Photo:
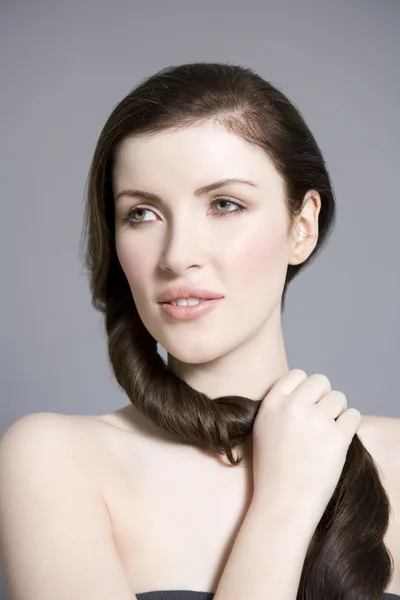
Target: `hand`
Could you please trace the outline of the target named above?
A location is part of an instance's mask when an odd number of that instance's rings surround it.
[[[253,425],[253,465],[254,487],[253,500],[271,503],[282,510],[307,515],[316,527],[326,508],[338,483],[346,458],[348,448],[361,423],[361,413],[355,408],[347,409],[347,400],[345,394],[339,391],[332,391],[329,379],[324,375],[316,374],[309,377],[301,369],[293,369],[276,382],[262,402]]]

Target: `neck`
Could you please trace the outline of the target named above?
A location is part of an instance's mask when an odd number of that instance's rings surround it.
[[[275,311],[257,332],[232,349],[228,348],[217,357],[213,356],[209,361],[196,364],[183,362],[168,354],[168,368],[193,388],[211,398],[233,395],[246,397],[255,400],[263,400],[275,382],[286,374],[289,370],[281,324],[280,306]],[[230,333],[227,338],[234,337]]]

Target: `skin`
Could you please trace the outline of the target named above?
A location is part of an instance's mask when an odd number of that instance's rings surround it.
[[[312,253],[318,238],[319,195],[310,190],[304,199],[304,210],[291,230],[284,202],[283,183],[266,154],[221,128],[210,124],[125,141],[119,149],[114,172],[114,198],[123,189],[138,188],[163,196],[163,205],[121,196],[116,205],[116,241],[119,260],[129,282],[141,318],[153,337],[167,350],[170,369],[211,398],[232,393],[262,399],[274,382],[289,370],[282,333],[280,305],[287,264],[300,264]],[[252,498],[251,469],[221,469],[216,461],[193,452],[191,447],[165,442],[160,431],[130,403],[120,410],[102,415],[28,415],[13,425],[1,441],[1,485],[4,519],[0,531],[7,541],[8,575],[20,597],[49,598],[62,589],[68,597],[99,597],[131,598],[136,592],[165,589],[215,590]],[[380,467],[396,515],[385,540],[395,560],[396,570],[388,591],[400,594],[400,491],[400,419],[364,415],[358,434]],[[157,304],[157,294],[175,284],[197,285],[220,292],[225,298],[220,307],[200,319],[181,323],[168,320]],[[233,184],[197,199],[193,190],[224,177],[242,177],[258,183],[256,188]],[[133,229],[121,219],[132,206],[148,207],[150,212],[135,215],[149,221]],[[214,215],[237,208],[226,204],[209,205],[220,194],[247,208],[244,212],[220,218]],[[38,547],[43,564],[52,564],[52,569],[38,569]]]
[[[318,241],[318,217],[322,202],[316,190],[309,190],[303,200],[303,210],[291,227],[285,202],[284,183],[268,156],[258,148],[213,122],[179,130],[126,138],[115,156],[113,175],[114,198],[124,190],[139,189],[154,193],[162,198],[162,203],[121,195],[115,204],[115,235],[118,258],[128,281],[141,319],[150,333],[167,351],[169,368],[193,387],[212,398],[232,394],[263,400],[273,384],[289,371],[281,321],[281,299],[288,265],[301,264],[311,255]],[[243,452],[243,480],[237,467],[232,473],[233,479],[223,478],[209,458],[198,460],[198,450],[178,447],[175,482],[181,479],[190,482],[190,499],[180,491],[173,505],[179,513],[196,498],[196,482],[202,482],[201,473],[215,474],[214,486],[221,485],[220,495],[228,494],[230,507],[235,496],[239,505],[232,508],[228,530],[236,531],[251,498],[250,464],[252,455],[250,435]],[[385,474],[384,480],[397,516],[399,501],[398,468],[400,420],[364,415],[358,434]],[[174,285],[193,285],[216,291],[224,296],[223,302],[213,311],[199,319],[185,322],[172,321],[158,308],[157,297],[160,292]],[[155,454],[156,482],[164,470],[170,475],[174,445],[159,445],[154,441],[164,436],[130,404],[110,415],[104,415],[104,420],[130,432],[135,431],[145,440],[145,456]],[[400,594],[399,555],[399,522],[396,518],[387,533],[386,542],[395,558],[396,568],[389,591]],[[197,188],[228,177],[239,177],[253,181],[257,187],[237,183],[228,185],[201,197],[193,195]],[[156,576],[154,569],[147,573],[141,564],[134,578],[146,589]],[[150,209],[132,214],[132,220],[144,221],[134,228],[122,219],[131,208]],[[246,210],[219,218],[218,213],[233,211],[237,206],[226,203],[223,199],[240,204]],[[183,464],[187,464],[188,474],[182,477]],[[161,497],[158,490],[148,496]],[[219,526],[214,520],[212,526],[216,532]],[[220,196],[221,203],[210,204]],[[146,480],[151,481],[146,465]],[[211,520],[212,509],[205,511]],[[157,539],[150,548],[159,546]]]
[[[289,370],[282,330],[280,303],[288,264],[300,264],[312,253],[318,238],[319,194],[311,189],[305,196],[302,214],[291,229],[284,197],[284,186],[280,175],[264,152],[217,124],[207,123],[179,130],[126,139],[117,152],[113,173],[114,198],[124,190],[133,188],[155,193],[163,199],[163,204],[122,195],[115,202],[115,233],[118,258],[129,283],[140,317],[150,333],[167,351],[169,368],[192,386],[211,397],[233,394],[261,400],[274,383]],[[201,318],[185,322],[171,321],[159,308],[156,297],[164,288],[179,284],[195,285],[221,293],[225,298],[217,308]],[[194,189],[227,177],[238,177],[253,180],[257,188],[234,182],[199,198],[194,196]],[[143,222],[133,229],[122,217],[133,207],[150,209],[134,213],[131,219]],[[219,195],[246,208],[242,213],[233,213],[237,207],[224,201],[210,205]],[[219,218],[218,213],[231,213]]]

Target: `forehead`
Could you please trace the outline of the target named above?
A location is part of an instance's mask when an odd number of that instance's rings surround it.
[[[264,182],[281,179],[267,154],[260,148],[249,143],[238,135],[228,131],[221,125],[209,122],[205,124],[188,126],[178,130],[168,130],[155,133],[128,137],[122,141],[115,155],[113,174],[117,180],[135,177],[135,182],[175,178],[177,177],[184,182],[188,177],[193,183],[193,177],[201,185],[206,180],[224,176],[229,177],[240,176],[256,180],[261,186]]]

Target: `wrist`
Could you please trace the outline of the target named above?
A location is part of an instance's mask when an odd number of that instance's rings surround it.
[[[316,528],[315,518],[307,511],[303,511],[300,507],[293,504],[288,504],[281,501],[274,501],[271,496],[260,495],[254,494],[248,513],[259,522],[261,527],[265,526],[266,530],[270,530],[272,528],[277,529],[283,532],[287,531],[292,537],[294,532],[303,537],[306,543],[310,543]]]

